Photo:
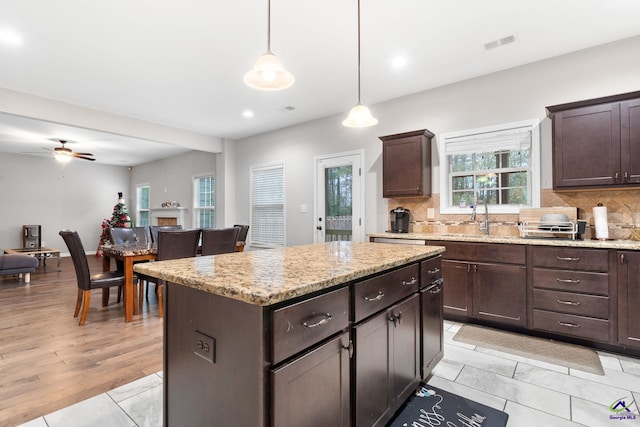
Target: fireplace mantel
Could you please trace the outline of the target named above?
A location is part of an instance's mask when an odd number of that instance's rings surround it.
[[[170,218],[176,218],[176,225],[180,225],[185,226],[185,216],[188,211],[188,208],[182,207],[171,207],[169,208],[154,208],[150,209],[151,215],[151,225],[158,225],[159,219]]]

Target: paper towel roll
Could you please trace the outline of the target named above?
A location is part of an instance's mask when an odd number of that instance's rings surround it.
[[[598,206],[593,208],[593,212],[595,228],[596,238],[599,239],[608,239],[609,237],[608,229],[607,210],[606,206]]]

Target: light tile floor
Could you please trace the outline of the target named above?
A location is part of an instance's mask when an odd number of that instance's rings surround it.
[[[629,407],[632,400],[640,402],[640,359],[599,352],[600,358],[605,372],[605,376],[598,375],[458,342],[451,340],[462,324],[445,321],[445,357],[436,367],[428,383],[448,391],[509,413],[508,427],[545,427],[594,426],[640,427],[640,415],[634,420],[620,420],[610,419],[610,405],[623,397]],[[162,371],[24,424],[20,427],[97,427],[142,426],[149,427],[162,426]],[[632,404],[633,413],[638,414],[638,404]]]

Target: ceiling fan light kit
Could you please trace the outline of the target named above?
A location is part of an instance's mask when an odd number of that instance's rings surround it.
[[[246,85],[254,89],[266,91],[276,91],[285,89],[293,85],[295,79],[293,75],[285,69],[281,61],[271,52],[270,41],[270,0],[268,0],[267,45],[267,52],[260,56],[256,62],[253,69],[245,74],[243,79]]]
[[[373,116],[368,108],[361,103],[361,65],[360,20],[360,0],[357,0],[357,12],[358,20],[357,29],[358,37],[357,35],[358,51],[358,102],[351,110],[347,118],[342,122],[343,126],[350,127],[367,127],[372,126],[378,123],[378,120]]]
[[[69,141],[63,140],[58,140],[63,146],[54,148],[54,158],[58,161],[65,163],[69,162],[73,158],[77,158],[91,161],[95,161],[94,155],[90,153],[75,153],[70,149],[64,146]]]

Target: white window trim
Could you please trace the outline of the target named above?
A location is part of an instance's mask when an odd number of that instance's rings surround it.
[[[282,168],[283,178],[283,220],[284,224],[283,231],[283,245],[272,245],[259,242],[254,242],[250,240],[251,232],[251,227],[249,233],[249,241],[251,247],[262,248],[275,248],[286,247],[287,238],[287,234],[286,232],[287,228],[286,183],[286,169],[284,161],[277,161],[279,162],[274,162],[252,165],[249,168],[249,215],[249,224],[253,225],[253,174],[254,170],[257,170],[273,168]]]
[[[151,225],[151,188],[150,184],[146,183],[136,184],[136,209],[135,224],[138,225],[140,224],[140,212],[145,211],[149,213],[149,225]],[[141,188],[145,187],[149,188],[149,207],[146,209],[140,209],[140,194]]]
[[[217,186],[217,181],[215,173],[211,172],[212,173],[204,173],[192,176],[192,221],[191,223],[195,226],[199,226],[197,222],[200,210],[205,209],[212,209],[214,213],[214,220],[217,224],[217,220],[218,221],[216,208],[217,202],[217,190],[215,186]],[[198,189],[196,184],[197,180],[204,177],[213,177],[214,180],[214,204],[213,208],[204,208],[197,206],[198,200]]]
[[[531,132],[530,184],[531,198],[531,207],[540,207],[541,178],[540,173],[541,166],[540,159],[540,119],[532,119],[528,120],[473,129],[442,134],[439,135],[438,141],[440,180],[440,214],[464,214],[468,215],[472,212],[470,207],[461,208],[458,206],[449,206],[450,184],[448,169],[448,162],[446,157],[445,148],[446,141],[455,138],[483,133],[496,132],[508,129],[519,128],[528,128]],[[508,205],[489,205],[489,212],[495,214],[515,214],[519,213],[520,206]]]

